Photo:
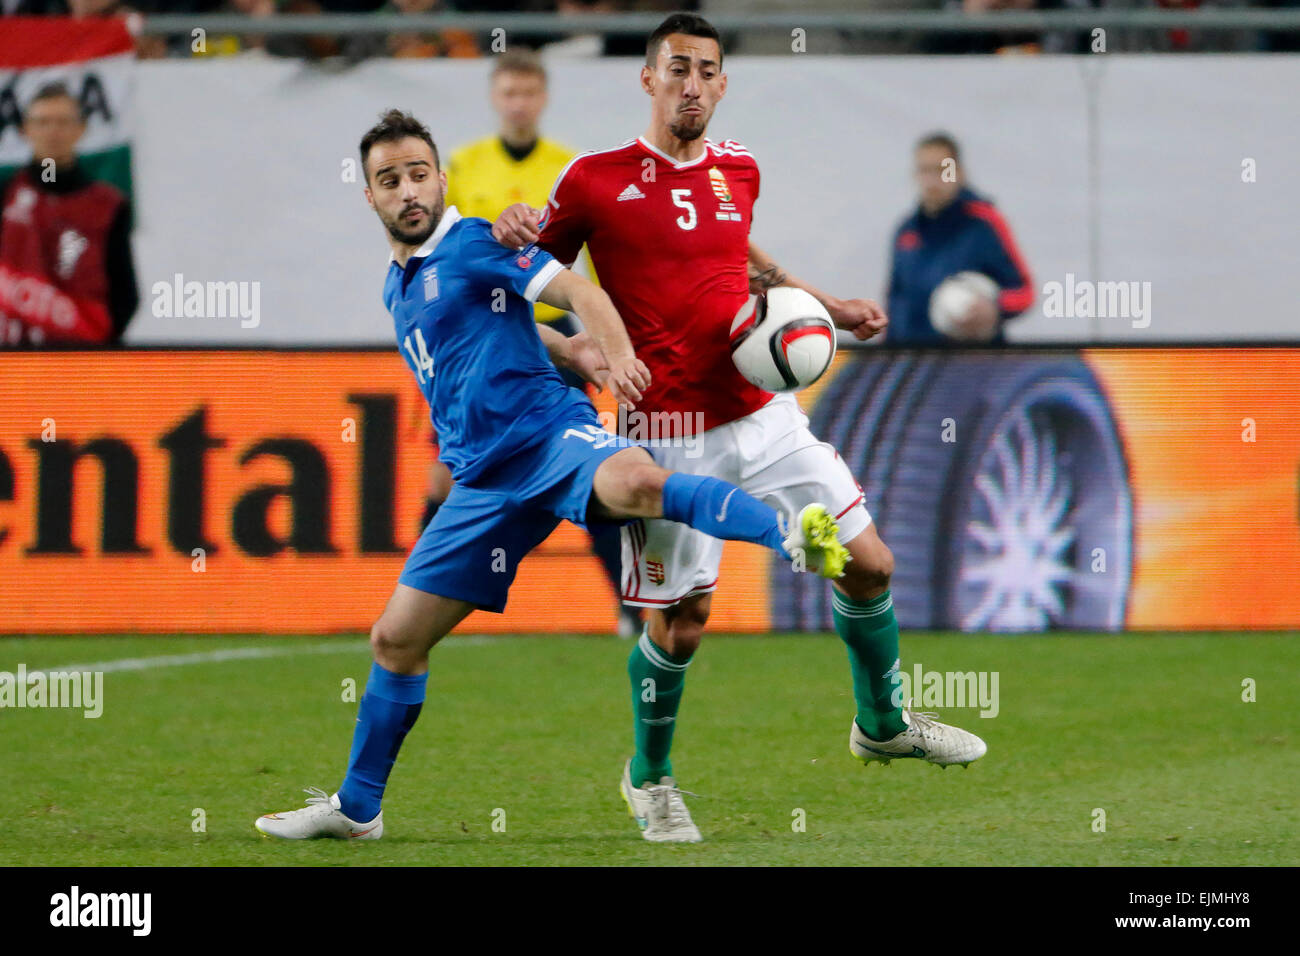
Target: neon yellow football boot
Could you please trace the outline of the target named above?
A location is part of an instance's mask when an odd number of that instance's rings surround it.
[[[795,527],[783,542],[797,569],[813,571],[824,577],[833,579],[843,576],[846,564],[852,559],[849,552],[838,540],[838,525],[823,505],[814,503],[806,506],[799,513]]]

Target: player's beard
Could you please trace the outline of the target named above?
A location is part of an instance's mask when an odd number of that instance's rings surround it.
[[[404,208],[395,220],[385,223],[391,236],[399,242],[413,246],[421,246],[436,230],[445,211],[445,198],[441,193],[433,206],[422,206],[417,203]],[[417,207],[424,211],[427,217],[427,224],[415,229],[404,229],[401,223],[401,217],[412,208]]]
[[[674,137],[683,142],[690,142],[696,140],[706,132],[709,117],[707,113],[695,117],[687,116],[682,116],[669,125],[669,130]]]

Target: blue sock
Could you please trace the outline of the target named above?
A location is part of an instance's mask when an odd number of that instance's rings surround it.
[[[785,549],[776,511],[734,485],[717,478],[673,472],[665,482],[663,490],[663,510],[665,518],[682,523],[717,538],[746,541],[767,546],[788,560],[790,556]]]
[[[379,812],[386,783],[403,740],[416,721],[423,704],[428,675],[401,675],[387,671],[376,662],[372,666],[360,707],[346,776],[338,791],[342,812],[353,821],[363,823],[371,821]]]

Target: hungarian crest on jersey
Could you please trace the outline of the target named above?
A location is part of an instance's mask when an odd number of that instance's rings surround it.
[[[723,221],[741,221],[742,217],[732,200],[732,195],[728,184],[723,173],[715,166],[710,168],[708,173],[711,186],[715,196],[719,201],[719,207],[715,213],[716,219]]]
[[[715,166],[710,168],[708,173],[711,185],[714,192],[719,201],[725,203],[730,203],[732,199],[731,193],[727,182],[723,173]]]

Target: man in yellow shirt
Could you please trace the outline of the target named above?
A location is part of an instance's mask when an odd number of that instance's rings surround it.
[[[462,215],[494,221],[507,206],[524,201],[538,209],[545,205],[557,177],[576,152],[539,134],[538,123],[547,103],[547,82],[545,70],[536,53],[519,47],[497,57],[491,74],[490,100],[500,120],[499,132],[461,147],[453,152],[448,163],[447,206],[455,205]],[[535,317],[567,335],[574,333],[568,314],[539,302],[535,306]]]
[[[539,134],[539,122],[547,103],[547,78],[544,66],[535,52],[517,47],[496,57],[490,80],[490,101],[499,119],[499,132],[454,150],[447,165],[448,185],[445,202],[465,216],[495,220],[507,206],[522,202],[537,208],[544,206],[556,179],[576,152]],[[607,524],[592,532],[592,548],[604,567],[617,600],[621,583],[621,544],[617,526]],[[534,317],[567,336],[579,331],[570,314],[539,302],[534,305]],[[640,612],[635,608],[620,605],[619,635],[632,638],[641,632]],[[429,517],[450,489],[449,475],[431,475]],[[565,370],[559,370],[569,385],[585,390],[585,382]]]

